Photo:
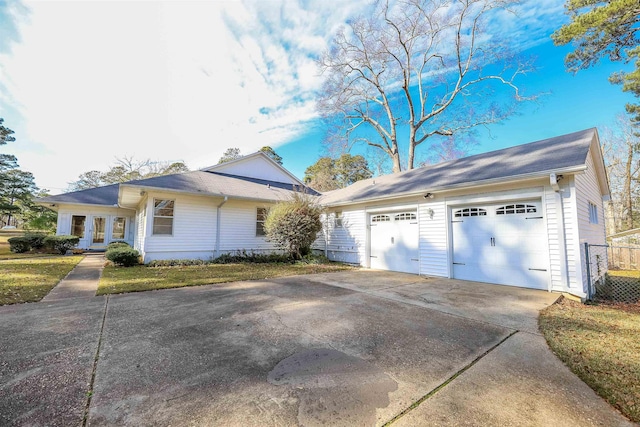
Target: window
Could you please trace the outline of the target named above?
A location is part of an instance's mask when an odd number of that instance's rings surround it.
[[[411,220],[416,220],[417,218],[415,213],[403,213],[395,215],[395,219],[396,221]]]
[[[256,236],[265,236],[264,223],[268,214],[268,209],[266,208],[257,208],[256,225]]]
[[[376,215],[372,217],[371,220],[372,223],[377,222],[386,222],[391,220],[390,216],[388,215]]]
[[[477,208],[473,207],[475,208],[468,208],[460,209],[454,212],[454,217],[463,217],[482,216],[486,216],[487,214],[486,210],[481,208]]]
[[[342,212],[336,212],[335,215],[334,220],[334,224],[335,228],[342,228],[343,226],[343,219]]]
[[[502,206],[495,211],[497,215],[513,214],[530,213],[536,213],[537,209],[535,206],[526,204],[514,204],[510,205]]]
[[[71,235],[78,236],[76,237],[82,238],[84,237],[86,216],[72,216],[71,225]]]
[[[589,201],[589,222],[593,224],[598,224],[598,213],[597,206]]]
[[[113,221],[112,236],[112,240],[124,240],[125,238],[126,218],[122,217],[115,217]]]
[[[153,235],[172,235],[173,231],[174,205],[174,200],[158,200],[154,199],[154,207],[153,230]]]

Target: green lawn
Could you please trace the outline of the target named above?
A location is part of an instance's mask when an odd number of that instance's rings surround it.
[[[636,305],[621,306],[595,305],[586,305],[564,299],[542,311],[539,320],[540,328],[552,350],[569,368],[602,397],[635,422],[640,422],[640,306]]]
[[[150,267],[142,265],[127,268],[123,267],[107,266],[104,270],[98,288],[97,295],[144,291],[159,289],[174,288],[237,281],[264,279],[297,275],[331,272],[351,269],[354,268],[340,263],[318,264],[253,263],[242,263],[238,264],[212,264],[191,266],[157,267]]]
[[[0,305],[39,301],[63,278],[80,262],[83,256],[62,256],[52,257],[38,258],[0,261]]]

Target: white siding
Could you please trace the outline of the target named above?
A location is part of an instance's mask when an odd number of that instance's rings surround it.
[[[420,274],[447,277],[449,276],[448,265],[448,227],[446,215],[446,208],[444,200],[421,204],[418,212],[420,241],[419,239],[420,261]]]
[[[576,242],[579,246],[576,250],[580,257],[576,257],[579,263],[582,288],[586,292],[587,286],[586,265],[584,259],[584,243],[602,245],[606,244],[604,217],[604,206],[598,182],[592,155],[590,151],[587,157],[587,170],[583,173],[575,176],[575,194],[577,219],[578,237]],[[593,225],[590,221],[589,208],[589,203],[593,203],[597,208],[597,213],[598,223]]]
[[[274,250],[274,245],[266,240],[265,236],[256,236],[257,214],[257,207],[268,208],[270,204],[229,200],[221,209],[221,221],[220,252],[232,252],[242,250],[257,252],[268,251]]]
[[[144,259],[145,253],[145,244],[146,232],[147,218],[146,213],[147,211],[146,206],[147,202],[147,198],[144,198],[138,207],[136,215],[136,234],[134,238],[134,248],[138,250]]]
[[[216,199],[196,196],[171,193],[149,192],[146,207],[147,213],[144,242],[144,254],[145,262],[154,259],[176,259],[191,258],[208,259],[213,257],[215,248],[216,204]],[[154,199],[165,199],[174,200],[173,235],[153,235],[153,229]]]
[[[210,169],[219,172],[234,175],[285,183],[298,184],[293,178],[271,162],[260,156],[255,156],[221,165],[216,166]]]
[[[330,214],[327,220],[323,217],[323,224],[328,233],[327,244],[327,254],[329,259],[349,263],[367,266],[366,251],[366,234],[367,226],[365,209],[356,209],[348,208],[352,210],[342,210],[342,227],[335,227],[335,212]],[[324,238],[321,236],[314,246],[318,249],[324,249]]]
[[[547,224],[547,228],[549,252],[550,277],[552,290],[556,290],[561,291],[565,290],[567,277],[566,273],[567,269],[565,260],[566,256],[566,251],[564,242],[565,238],[564,229],[559,224],[562,220],[559,198],[563,196],[562,192],[558,194],[549,186],[545,187],[543,201]]]

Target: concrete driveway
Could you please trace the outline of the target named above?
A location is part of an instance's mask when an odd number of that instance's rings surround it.
[[[393,420],[395,425],[607,425],[631,425],[558,361],[537,331],[537,312],[558,297],[545,292],[376,271],[358,271],[206,286],[95,298],[0,307],[0,425],[239,425],[382,425]]]

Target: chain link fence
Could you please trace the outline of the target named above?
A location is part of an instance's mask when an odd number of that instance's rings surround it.
[[[589,285],[589,298],[592,299],[626,303],[636,303],[640,301],[640,247],[600,245],[593,245],[585,244],[585,252],[587,263],[587,277]]]

